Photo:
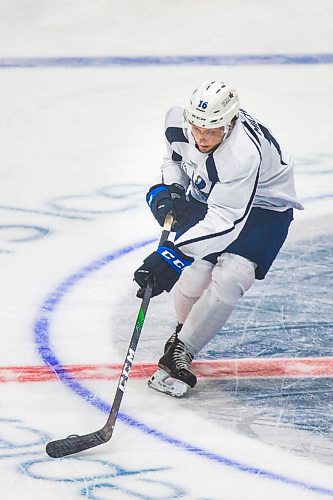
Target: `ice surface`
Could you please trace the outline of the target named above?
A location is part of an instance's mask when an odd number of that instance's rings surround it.
[[[266,279],[252,287],[222,332],[200,353],[200,360],[235,359],[332,358],[332,214],[333,156],[329,113],[332,108],[332,64],[314,64],[324,54],[328,61],[333,52],[331,31],[332,5],[330,0],[268,3],[263,0],[251,2],[169,2],[141,0],[30,2],[0,0],[0,191],[1,334],[0,369],[0,498],[4,500],[174,498],[201,500],[308,500],[333,497],[332,466],[333,460],[332,375],[313,378],[203,378],[189,395],[179,401],[147,389],[145,378],[130,377],[112,441],[103,447],[63,460],[50,460],[45,453],[45,442],[75,433],[93,432],[104,424],[116,387],[116,379],[108,380],[109,368],[101,378],[73,379],[60,367],[88,367],[89,373],[102,373],[103,364],[122,364],[139,308],[131,273],[158,241],[159,230],[144,204],[145,188],[159,179],[159,167],[164,150],[163,123],[167,107],[183,104],[197,84],[211,77],[223,78],[238,87],[244,108],[268,123],[295,156],[298,192],[307,210],[296,214],[287,242]],[[171,293],[152,300],[135,358],[138,364],[155,362],[175,325]],[[169,56],[243,56],[228,65],[201,64],[103,65],[103,56]],[[43,362],[54,367],[57,379],[46,382],[27,382],[27,369],[38,378]],[[302,56],[305,64],[274,64],[271,56]],[[253,55],[267,55],[267,64],[253,64]],[[20,62],[21,68],[7,68],[8,61]],[[35,58],[35,67],[28,68],[30,59]],[[47,68],[41,58],[51,58]],[[76,66],[74,58],[79,56],[81,67]]]

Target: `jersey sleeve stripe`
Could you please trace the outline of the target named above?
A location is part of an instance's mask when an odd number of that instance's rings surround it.
[[[173,150],[172,155],[171,157],[173,161],[177,162],[181,162],[182,160],[182,156],[177,153],[174,151]]]
[[[256,140],[259,147],[261,146],[260,140],[258,136],[254,130],[252,129],[248,123],[244,121],[245,122],[242,122],[243,127],[245,127],[252,135]]]
[[[186,138],[182,129],[183,128],[175,127],[168,127],[165,132],[166,137],[169,143],[171,144],[174,142],[184,142],[188,143],[189,142],[187,138]]]
[[[259,165],[253,189],[249,200],[244,213],[240,218],[235,221],[231,227],[223,231],[206,235],[188,240],[177,244],[178,249],[179,248],[186,245],[206,240],[217,237],[222,236],[229,233],[235,229],[236,225],[243,221],[246,216],[247,216],[249,212],[256,192],[259,179],[260,165]]]

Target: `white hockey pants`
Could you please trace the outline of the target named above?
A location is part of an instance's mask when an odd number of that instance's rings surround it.
[[[174,301],[178,321],[183,324],[179,337],[185,344],[193,355],[198,353],[220,330],[229,317],[237,302],[252,285],[255,280],[255,264],[247,259],[235,254],[227,253],[220,256],[215,266],[204,260],[196,261],[190,266],[184,270],[182,275],[174,290]]]

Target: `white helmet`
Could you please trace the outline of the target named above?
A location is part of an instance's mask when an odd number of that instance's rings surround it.
[[[187,121],[194,125],[205,128],[218,128],[223,126],[227,132],[233,119],[238,116],[239,110],[239,99],[236,90],[219,81],[207,81],[194,91],[188,103],[184,113]]]

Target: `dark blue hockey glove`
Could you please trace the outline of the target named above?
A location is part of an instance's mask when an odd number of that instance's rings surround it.
[[[167,241],[145,259],[142,266],[135,271],[134,275],[134,279],[139,285],[141,287],[137,294],[141,299],[148,283],[153,283],[153,288],[152,297],[159,295],[164,291],[170,291],[179,278],[184,268],[192,264],[194,259],[185,255],[171,242]]]
[[[166,216],[172,210],[174,217],[173,230],[176,231],[180,229],[186,222],[189,211],[189,205],[186,198],[185,188],[181,185],[176,183],[170,184],[172,185],[159,184],[152,186],[149,190],[146,196],[146,200],[155,218],[162,227]]]

